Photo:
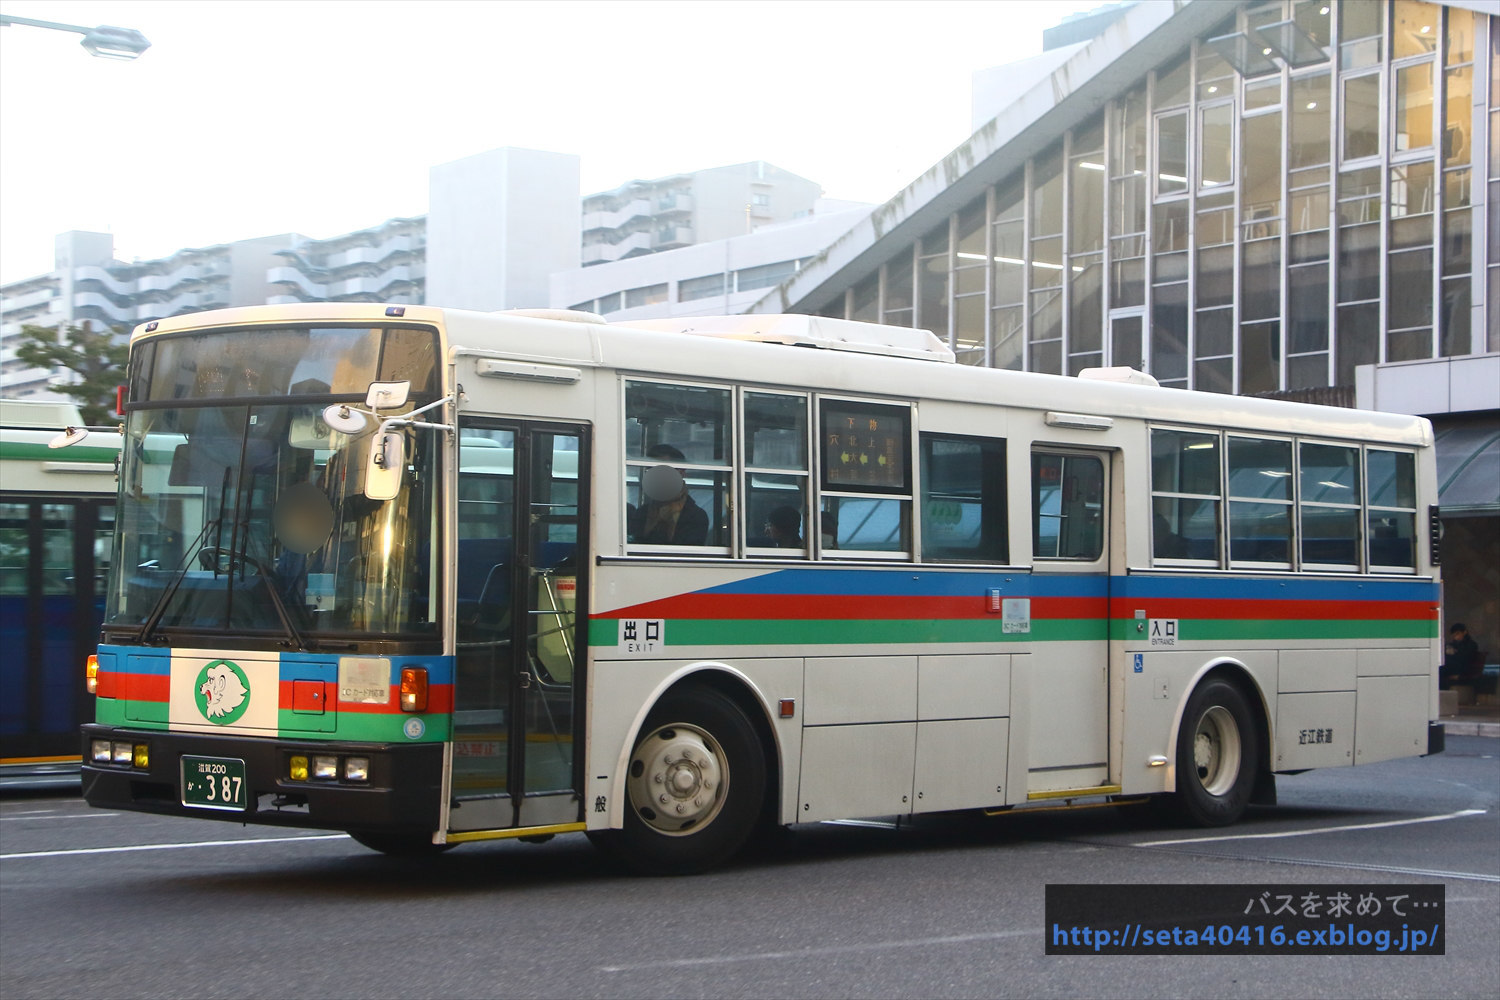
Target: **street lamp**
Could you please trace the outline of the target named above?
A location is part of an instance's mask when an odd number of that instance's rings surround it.
[[[138,30],[113,26],[86,27],[0,14],[0,27],[16,24],[73,32],[84,35],[81,45],[92,55],[103,58],[121,60],[134,60],[152,45],[147,38]]]

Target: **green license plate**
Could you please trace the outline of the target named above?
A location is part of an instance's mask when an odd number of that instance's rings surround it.
[[[246,766],[244,760],[238,759],[184,755],[181,759],[182,773],[182,805],[191,807],[237,811],[247,809],[247,787],[245,779]]]

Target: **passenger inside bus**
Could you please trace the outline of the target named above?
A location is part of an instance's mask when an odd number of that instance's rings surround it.
[[[778,548],[801,549],[806,546],[800,533],[801,515],[794,507],[784,505],[773,508],[768,514],[764,529],[770,545]]]
[[[648,469],[642,476],[642,488],[647,501],[639,508],[630,505],[627,518],[631,539],[636,542],[650,544],[703,545],[707,541],[709,522],[708,513],[694,501],[679,470],[663,463]],[[681,450],[670,444],[660,443],[649,448],[645,457],[672,462],[683,462],[685,458]]]

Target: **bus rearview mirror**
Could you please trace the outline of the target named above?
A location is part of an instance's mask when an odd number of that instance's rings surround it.
[[[393,409],[405,404],[408,398],[410,387],[410,381],[373,382],[369,384],[365,404],[370,410]]]
[[[399,493],[402,473],[405,464],[404,453],[404,437],[400,432],[389,431],[377,435],[369,450],[363,493],[367,498],[377,501],[391,500]]]

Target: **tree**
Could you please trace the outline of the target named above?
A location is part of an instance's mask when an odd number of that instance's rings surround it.
[[[56,391],[73,399],[78,403],[85,425],[103,425],[114,420],[116,387],[124,382],[128,347],[123,328],[95,332],[87,320],[80,325],[69,326],[65,330],[35,325],[25,325],[22,329],[23,341],[16,351],[16,357],[29,365],[50,370],[61,367],[75,373],[81,380],[73,384],[54,386]]]

